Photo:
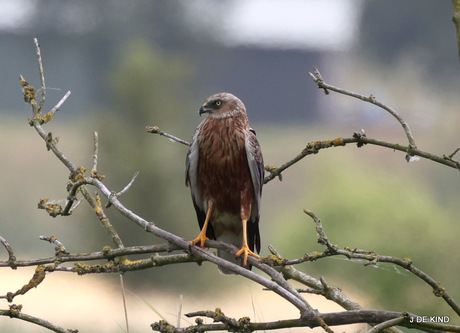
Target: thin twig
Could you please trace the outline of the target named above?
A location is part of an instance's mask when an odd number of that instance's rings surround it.
[[[291,279],[301,283],[309,287],[322,293],[323,296],[341,306],[347,310],[356,310],[361,309],[361,306],[357,303],[353,301],[348,297],[338,288],[334,288],[330,287],[325,283],[324,279],[317,279],[303,272],[299,271],[293,266],[288,264],[289,261],[283,259],[278,251],[271,246],[269,246],[270,252],[275,256],[277,260],[281,265],[274,267],[279,270],[284,275],[285,279]]]
[[[0,310],[0,316],[4,316],[12,318],[16,318],[27,322],[41,326],[55,332],[62,333],[77,332],[77,330],[69,330],[61,327],[38,317],[32,316],[21,312],[23,306],[14,304],[10,306],[10,310]]]
[[[59,110],[66,101],[71,94],[71,91],[67,91],[67,92],[55,106],[46,114],[42,117],[43,122],[46,123],[50,121],[54,116],[57,111],[59,111]]]
[[[10,266],[14,268],[15,267],[14,265],[12,266],[12,263],[16,261],[16,257],[15,256],[12,248],[5,238],[0,235],[0,242],[5,248],[8,253],[9,258],[8,259],[9,264]]]
[[[452,159],[455,154],[460,150],[460,147],[456,149],[453,153],[448,156]]]
[[[423,271],[413,265],[412,260],[407,258],[403,259],[378,254],[372,251],[368,251],[355,249],[346,248],[342,250],[334,246],[332,252],[330,247],[328,246],[327,250],[321,253],[317,252],[306,255],[301,259],[294,263],[299,263],[303,261],[315,261],[321,258],[338,255],[342,255],[350,259],[358,259],[367,261],[367,265],[374,264],[381,262],[391,263],[401,267],[410,272],[432,287],[434,295],[438,297],[442,297],[447,304],[460,316],[460,307],[447,293],[444,287]],[[317,222],[319,219],[314,220],[315,215],[312,213],[308,216],[312,217],[316,225],[319,235],[318,242],[324,244],[320,241],[321,235],[325,236],[324,230],[322,229],[322,225]],[[286,261],[285,264],[293,264],[293,261]]]
[[[93,165],[92,172],[96,173],[97,171],[98,161],[99,147],[98,132],[94,132],[93,134],[94,142],[94,146],[93,161]]]
[[[402,317],[389,320],[376,325],[367,332],[370,333],[376,333],[381,331],[390,327],[396,326],[407,320],[408,319],[403,316]]]
[[[71,173],[75,173],[77,169],[77,167],[59,150],[54,142],[48,142],[47,146],[55,155],[71,172]],[[42,127],[38,122],[38,121],[33,120],[33,126],[42,139],[46,141],[48,133],[44,131]]]
[[[372,95],[368,97],[361,94],[356,93],[340,88],[331,85],[326,83],[323,78],[318,69],[315,68],[314,74],[310,73],[309,74],[313,79],[318,86],[320,88],[334,91],[338,93],[356,98],[361,100],[375,105],[383,109],[389,113],[400,123],[404,130],[408,140],[409,144],[409,149],[416,148],[416,144],[412,134],[410,130],[409,126],[404,119],[400,116],[398,112],[390,107],[380,102]],[[406,152],[409,154],[412,152],[410,150]]]
[[[61,255],[57,259],[56,256],[43,258],[24,260],[15,260],[12,264],[16,267],[27,267],[54,263],[58,259],[60,263],[84,261],[105,260],[112,260],[115,258],[130,255],[151,254],[174,251],[180,249],[167,243],[163,244],[142,246],[134,246],[130,247],[113,249],[109,248],[105,248],[101,251],[86,253],[71,254],[71,253]],[[10,267],[9,261],[0,261],[0,267]]]
[[[116,245],[117,247],[122,248],[124,247],[123,243],[115,228],[113,226],[105,212],[99,195],[97,192],[94,197],[91,195],[85,186],[81,186],[80,191],[85,199],[90,205],[103,226],[112,239],[112,240]],[[92,179],[94,178],[89,178]]]
[[[40,101],[38,107],[38,113],[41,113],[42,110],[45,102],[46,92],[46,86],[45,81],[43,64],[41,54],[40,46],[37,37],[33,39],[36,49],[36,50],[38,61],[39,69],[39,73],[41,84],[41,96]]]
[[[162,136],[164,136],[170,139],[171,141],[180,143],[189,147],[190,143],[175,136],[162,131],[158,126],[147,126],[146,128],[147,132],[154,134],[158,134]]]
[[[335,253],[338,247],[329,242],[328,238],[324,231],[323,232],[323,227],[321,221],[314,213],[307,209],[304,209],[304,213],[310,216],[314,221],[316,225],[316,230],[318,234],[318,243],[319,243],[326,246],[328,250],[332,253]]]
[[[56,251],[56,256],[60,256],[69,254],[64,245],[54,236],[39,236],[39,239],[53,243],[57,246]]]
[[[139,171],[136,171],[133,176],[129,183],[119,192],[114,195],[118,197],[119,197],[125,194],[130,188],[134,182],[137,177],[139,173]]]

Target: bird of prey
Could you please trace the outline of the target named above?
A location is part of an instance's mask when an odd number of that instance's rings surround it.
[[[254,130],[250,127],[245,107],[239,98],[229,93],[223,92],[209,97],[199,110],[199,114],[208,114],[206,118],[200,123],[195,132],[191,141],[186,160],[186,185],[190,186],[192,198],[201,231],[191,244],[198,244],[203,248],[207,239],[213,239],[234,245],[240,249],[235,256],[223,250],[218,250],[218,256],[230,261],[249,268],[247,262],[248,256],[260,258],[254,251],[260,252],[259,213],[264,175],[263,157]],[[230,275],[230,271],[219,267],[220,272]]]

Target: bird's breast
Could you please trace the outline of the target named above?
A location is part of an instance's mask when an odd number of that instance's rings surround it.
[[[204,122],[197,139],[199,147],[198,177],[197,181],[202,197],[203,201],[213,200],[214,204],[219,211],[224,211],[233,214],[239,215],[241,207],[241,195],[242,191],[249,190],[248,186],[252,187],[252,183],[245,148],[245,136],[244,129],[237,125],[230,119],[207,119],[211,121]]]

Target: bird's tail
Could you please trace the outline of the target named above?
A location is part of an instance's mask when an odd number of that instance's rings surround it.
[[[217,255],[221,258],[241,266],[243,265],[242,259],[238,258],[237,258],[232,254],[223,250],[218,250],[217,253]],[[219,272],[225,275],[235,274],[234,272],[225,268],[221,266],[218,266]]]
[[[238,235],[225,235],[225,234],[220,237],[217,238],[218,241],[221,241],[235,246],[238,248],[240,248],[242,244],[242,233]],[[243,261],[242,258],[236,258],[234,254],[227,252],[228,251],[218,249],[217,251],[217,255],[221,258],[241,266],[243,265]],[[232,274],[236,274],[232,271],[227,269],[220,266],[218,266],[219,272],[226,275]]]

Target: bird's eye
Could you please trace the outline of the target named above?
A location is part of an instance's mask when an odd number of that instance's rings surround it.
[[[218,100],[215,102],[216,106],[221,106],[222,105],[222,101],[220,100]]]

